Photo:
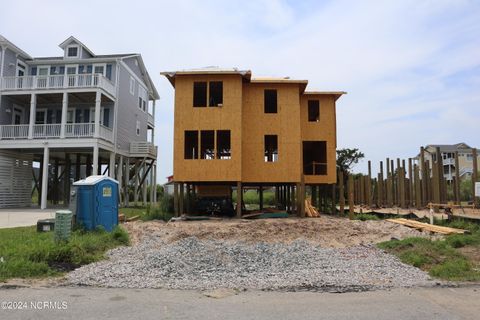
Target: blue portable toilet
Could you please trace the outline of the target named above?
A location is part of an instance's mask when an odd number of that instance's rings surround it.
[[[85,179],[74,182],[73,185],[77,187],[76,198],[76,222],[84,226],[86,230],[92,230],[99,226],[103,226],[108,231],[112,231],[114,227],[118,224],[118,181],[106,176],[90,176]]]

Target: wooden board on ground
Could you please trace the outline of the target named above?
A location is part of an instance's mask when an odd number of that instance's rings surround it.
[[[311,202],[309,198],[305,199],[305,213],[307,217],[320,217],[320,215],[316,208],[312,206]]]
[[[135,221],[139,219],[140,219],[140,215],[137,215],[126,219],[127,222]]]
[[[453,234],[464,234],[470,232],[467,230],[453,228],[441,226],[432,225],[413,220],[404,219],[403,217],[398,219],[386,219],[386,221],[404,225],[413,228],[417,229],[421,231],[428,231],[442,234],[446,235]]]

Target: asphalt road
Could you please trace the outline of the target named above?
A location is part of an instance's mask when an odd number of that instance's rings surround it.
[[[377,320],[384,319],[480,319],[480,285],[457,288],[423,288],[339,294],[333,293],[312,293],[304,292],[294,293],[249,291],[237,293],[230,291],[213,292],[214,297],[207,296],[205,292],[155,289],[112,289],[77,287],[0,289],[0,319],[373,319]],[[3,309],[15,306],[17,310]],[[18,309],[21,305],[24,309]]]

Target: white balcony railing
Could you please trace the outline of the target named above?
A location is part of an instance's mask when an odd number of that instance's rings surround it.
[[[152,143],[148,142],[134,142],[130,143],[130,153],[133,155],[147,155],[152,156],[156,158],[157,154],[157,150],[156,146]]]
[[[152,125],[153,126],[155,125],[154,120],[154,118],[152,114],[148,113],[147,114],[147,119],[148,123]]]
[[[29,125],[28,124],[26,125],[4,125],[0,126],[0,139],[23,139],[28,138]]]
[[[101,125],[100,124],[100,129],[99,133],[100,137],[101,138],[108,141],[113,141],[113,131],[109,128],[105,126]]]
[[[77,123],[73,124],[69,123],[65,125],[65,138],[91,138],[95,136],[95,123]],[[29,124],[24,124],[22,125],[0,125],[0,140],[15,139],[29,139]],[[32,138],[36,139],[57,138],[61,138],[61,124],[33,124]],[[100,138],[113,143],[113,130],[100,124],[99,137]]]
[[[446,158],[448,159],[443,159],[443,164],[444,166],[451,165],[455,165],[455,159],[453,158]]]
[[[61,128],[61,124],[37,124],[33,126],[33,138],[59,138],[60,136]]]
[[[94,135],[95,126],[94,123],[77,123],[73,124],[66,124],[65,127],[65,136],[71,138],[78,138],[93,137]]]
[[[100,74],[68,74],[66,75],[32,76],[12,77],[4,77],[1,86],[2,90],[6,90],[15,91],[19,90],[48,89],[75,88],[101,88],[113,96],[115,96],[115,85],[107,78]]]

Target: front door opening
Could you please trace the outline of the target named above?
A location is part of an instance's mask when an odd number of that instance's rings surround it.
[[[327,165],[326,142],[324,141],[303,141],[303,159],[304,175],[327,175]]]
[[[264,140],[264,156],[265,162],[274,162],[278,161],[278,139],[277,135],[265,135]]]

